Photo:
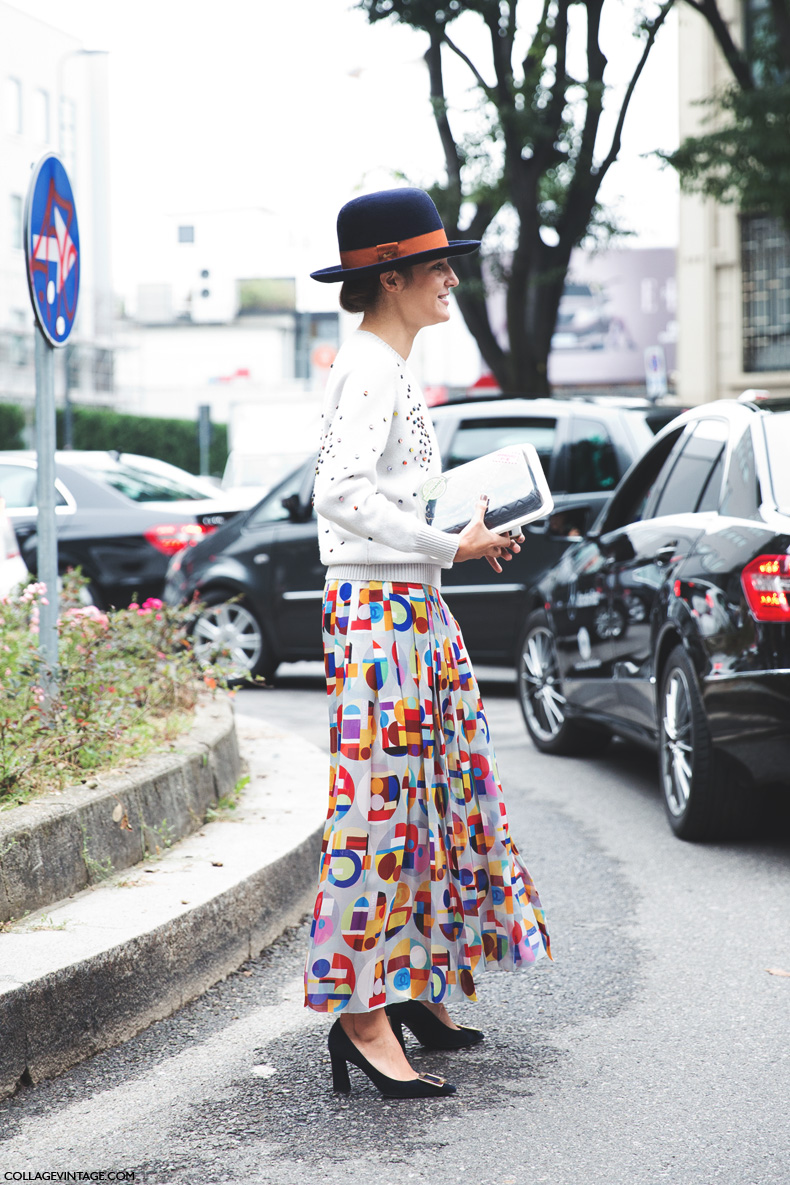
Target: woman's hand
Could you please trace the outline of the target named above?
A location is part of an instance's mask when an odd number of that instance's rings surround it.
[[[496,572],[502,573],[501,560],[510,561],[513,555],[520,552],[520,545],[524,540],[524,535],[497,534],[485,527],[484,518],[488,505],[488,497],[481,496],[474,515],[465,528],[459,534],[459,545],[454,562],[462,562],[472,559],[485,558]]]

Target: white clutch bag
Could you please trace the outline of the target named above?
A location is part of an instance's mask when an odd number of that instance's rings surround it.
[[[503,534],[550,514],[553,509],[553,500],[535,448],[529,443],[511,445],[473,460],[426,481],[421,491],[426,510],[426,523],[448,533],[459,533],[472,518],[481,494],[487,495],[489,502],[484,522],[489,529]]]

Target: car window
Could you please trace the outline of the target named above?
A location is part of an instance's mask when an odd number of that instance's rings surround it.
[[[785,511],[790,510],[790,465],[787,460],[790,456],[790,414],[778,414],[763,418],[763,425],[776,506]]]
[[[718,512],[721,496],[722,481],[724,470],[725,448],[723,447],[713,468],[696,508],[698,512]]]
[[[79,467],[87,470],[91,475],[136,503],[206,500],[207,492],[181,481],[168,474],[145,472],[136,466],[115,462],[109,455],[106,459],[100,457],[79,460]]]
[[[569,494],[613,490],[621,476],[618,465],[616,453],[607,428],[603,422],[588,417],[574,417],[571,442],[569,447],[567,484]]]
[[[607,533],[641,520],[655,489],[659,487],[672,466],[684,440],[682,428],[678,428],[656,442],[625,478],[604,510],[595,527],[596,533]]]
[[[704,419],[695,424],[690,436],[686,437],[681,451],[674,459],[673,466],[655,504],[651,517],[659,517],[696,511],[713,478],[713,472],[724,451],[728,434],[727,422],[716,419]]]
[[[280,521],[291,521],[291,513],[283,504],[283,500],[295,496],[302,499],[307,475],[307,467],[303,465],[294,471],[259,503],[245,523],[246,528],[254,528],[267,524]]]
[[[548,475],[553,452],[556,429],[556,418],[516,416],[483,418],[462,421],[453,439],[446,467],[451,468],[512,444],[531,443],[536,449],[544,471]]]
[[[758,518],[758,508],[762,500],[757,473],[751,431],[746,429],[733,449],[731,454],[721,502],[721,514],[739,518]]]
[[[8,509],[28,508],[36,505],[36,469],[26,466],[8,465],[2,464],[0,468],[0,494],[4,499]]]
[[[37,476],[36,469],[26,466],[0,464],[0,496],[5,500],[6,508],[10,510],[17,509],[28,509],[37,506]],[[56,486],[55,495],[55,506],[63,506],[67,504],[66,499]]]

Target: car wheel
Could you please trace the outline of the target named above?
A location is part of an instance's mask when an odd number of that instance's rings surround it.
[[[272,655],[258,618],[244,598],[234,599],[228,591],[217,589],[206,594],[203,599],[203,607],[192,624],[191,633],[195,657],[202,664],[220,668],[231,682],[254,678],[271,679],[278,665]]]
[[[611,735],[605,728],[592,725],[586,725],[567,717],[554,635],[544,612],[536,611],[528,617],[518,650],[517,679],[520,702],[526,725],[534,744],[543,752],[559,755],[583,755],[601,751],[610,741]]]
[[[681,840],[698,841],[720,838],[734,822],[737,807],[736,790],[729,772],[717,761],[693,664],[682,646],[677,646],[670,654],[661,678],[659,712],[659,752],[660,776],[667,816],[672,830]]]

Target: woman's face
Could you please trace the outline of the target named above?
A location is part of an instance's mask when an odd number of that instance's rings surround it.
[[[416,263],[411,270],[411,278],[401,291],[401,307],[408,321],[420,328],[446,321],[450,318],[449,301],[449,291],[460,283],[446,258],[427,262]]]

